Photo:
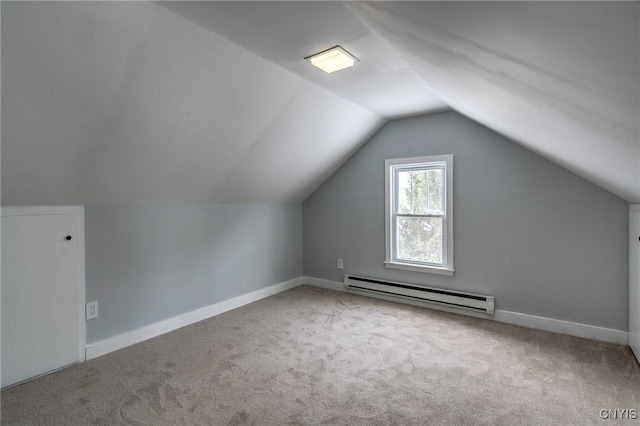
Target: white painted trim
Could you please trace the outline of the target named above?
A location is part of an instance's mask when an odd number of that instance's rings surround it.
[[[359,292],[352,290],[347,290],[343,283],[334,281],[305,276],[302,280],[304,284],[322,288],[358,294],[375,298],[409,304],[422,307],[449,312],[521,326],[590,339],[625,345],[629,344],[629,332],[618,330],[548,318],[497,309],[494,316],[422,302],[415,302],[391,296],[377,295],[366,292]]]
[[[119,335],[86,346],[86,360],[89,360],[195,323],[304,284],[316,287],[338,291],[347,292],[343,283],[330,280],[304,276],[300,277],[224,301]],[[628,345],[628,333],[623,331],[558,320],[506,311],[497,310],[494,316],[425,303],[402,300],[401,302],[432,309],[450,312],[517,325],[597,340],[616,343],[624,345]],[[364,292],[348,291],[349,292],[391,301],[400,302],[398,298],[374,295]]]
[[[635,205],[636,209],[631,208],[629,215],[629,317],[629,345],[637,359],[640,363],[640,243],[639,239],[640,233],[640,205]]]
[[[448,276],[453,276],[456,269],[451,269],[443,267],[436,267],[423,265],[413,264],[408,264],[399,262],[389,261],[385,261],[384,264],[386,268],[412,271],[417,272],[429,273]]]
[[[138,329],[109,338],[86,346],[86,360],[89,360],[175,330],[237,308],[298,286],[302,284],[302,276],[261,289],[224,301],[176,316]]]
[[[30,216],[45,215],[68,215],[79,214],[84,216],[84,206],[6,206],[0,208],[1,216],[22,216],[26,215]]]
[[[633,212],[640,212],[640,204],[630,204],[630,211]]]
[[[397,269],[401,269],[424,273],[431,273],[450,276],[454,276],[454,235],[453,231],[454,209],[453,200],[454,158],[453,154],[439,155],[385,160],[385,267]],[[393,169],[399,166],[416,166],[423,165],[427,163],[445,163],[445,213],[443,217],[446,233],[444,240],[444,250],[445,264],[441,266],[414,264],[395,259],[393,245],[395,227],[392,223],[395,208],[394,201],[397,196],[395,189]]]
[[[628,332],[624,331],[577,323],[537,316],[502,310],[496,310],[495,319],[500,322],[532,328],[579,337],[624,345],[628,345]]]
[[[80,304],[78,313],[79,317],[80,327],[79,352],[79,358],[80,362],[84,362],[86,358],[86,320],[85,315],[86,293],[86,282],[85,259],[85,222],[84,207],[79,207],[77,215],[79,216],[78,227],[76,231],[76,237],[78,242],[79,258],[79,269],[78,273],[79,277],[79,298]]]
[[[346,288],[344,283],[319,278],[304,276],[303,279],[303,284],[321,288],[329,289],[333,290],[346,292]]]

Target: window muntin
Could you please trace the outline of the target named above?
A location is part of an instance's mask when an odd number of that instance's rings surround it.
[[[452,181],[453,155],[390,160],[386,161],[387,203],[387,254],[385,263],[388,267],[449,274],[453,274],[452,209]]]

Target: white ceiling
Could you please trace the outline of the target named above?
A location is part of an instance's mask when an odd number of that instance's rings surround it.
[[[402,59],[378,37],[372,33],[346,5],[337,1],[304,1],[300,2],[282,1],[224,1],[208,2],[177,1],[158,3],[245,48],[294,73],[386,118],[394,118],[447,109],[446,105]],[[304,58],[339,44],[361,61],[347,71],[328,74],[310,65]]]
[[[2,204],[98,204],[240,202],[301,202],[385,122],[381,117],[301,78],[152,2],[40,2],[2,3]]]
[[[392,2],[388,3],[322,2],[178,2],[174,3],[122,2],[2,2],[2,204],[102,204],[200,202],[301,202],[389,118],[415,115],[451,107],[632,202],[640,202],[638,3],[466,2]],[[304,57],[339,43],[361,60],[354,68],[327,75],[306,63]]]
[[[639,127],[640,71],[639,58],[640,4],[636,2],[422,2],[357,3],[348,4],[361,20],[399,54],[450,107],[506,136],[631,202],[640,202],[640,148]]]

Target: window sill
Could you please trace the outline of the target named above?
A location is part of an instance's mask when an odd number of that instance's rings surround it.
[[[439,267],[426,266],[411,264],[397,262],[385,261],[384,263],[386,268],[406,270],[410,271],[443,275],[450,276],[454,276],[455,269],[451,268]]]

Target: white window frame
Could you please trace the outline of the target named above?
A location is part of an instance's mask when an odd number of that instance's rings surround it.
[[[446,155],[430,156],[385,160],[385,243],[386,247],[384,267],[389,268],[444,275],[453,276],[455,271],[454,266],[453,221],[453,154]],[[444,219],[443,264],[432,264],[402,260],[397,259],[394,252],[396,207],[395,180],[395,171],[403,168],[424,167],[445,167],[445,180]]]

